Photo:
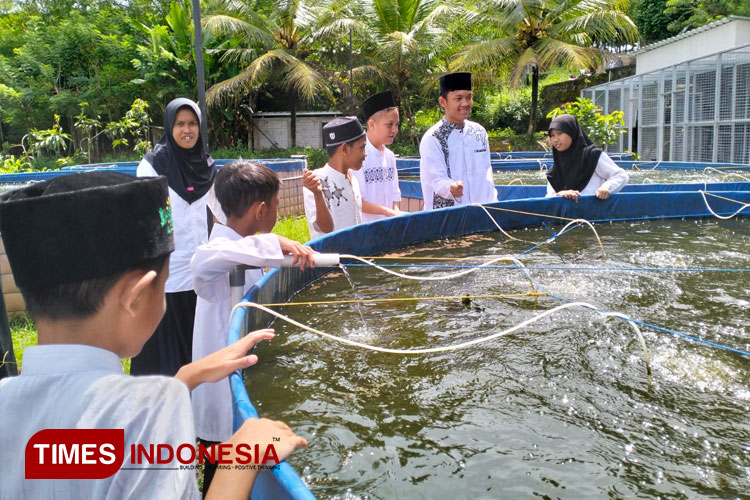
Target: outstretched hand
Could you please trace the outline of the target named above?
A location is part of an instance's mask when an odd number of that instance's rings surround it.
[[[274,336],[274,329],[264,329],[251,332],[242,338],[222,349],[180,368],[175,377],[185,383],[190,391],[202,383],[216,382],[226,377],[235,371],[254,365],[258,360],[256,355],[247,353],[261,340],[271,340]]]

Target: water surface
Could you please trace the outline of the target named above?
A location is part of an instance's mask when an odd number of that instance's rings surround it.
[[[515,333],[466,350],[419,356],[402,356],[369,352],[338,344],[276,321],[276,339],[257,348],[261,363],[246,374],[248,391],[261,414],[284,421],[310,441],[308,450],[296,452],[289,460],[319,498],[573,498],[632,497],[717,498],[744,497],[750,490],[750,359],[643,327],[652,358],[653,386],[648,386],[641,350],[628,324],[579,309],[568,309]],[[750,274],[740,271],[750,269],[750,220],[675,220],[597,225],[608,255],[604,261],[589,229],[580,228],[559,238],[557,249],[552,244],[520,257],[536,281],[551,295],[587,302],[653,324],[747,351],[750,347]],[[478,299],[362,304],[361,312],[352,304],[279,308],[282,312],[322,330],[371,344],[402,348],[446,346],[498,332],[564,302],[551,297]],[[486,269],[462,278],[432,282],[407,281],[367,267],[348,268],[360,299],[522,293],[530,290],[529,281],[516,269]],[[400,250],[397,255],[407,257],[480,257],[518,254],[550,235],[545,228],[513,231],[526,242],[511,241],[496,232],[434,242]],[[349,282],[337,271],[293,297],[295,301],[354,299]],[[458,268],[398,268],[405,273],[440,276]],[[423,262],[430,265],[472,265],[484,260]],[[421,260],[381,261],[415,265]]]

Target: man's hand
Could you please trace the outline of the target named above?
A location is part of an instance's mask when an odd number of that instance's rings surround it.
[[[450,186],[450,191],[451,195],[455,198],[458,198],[463,196],[463,182],[461,181],[454,181]]]
[[[314,261],[313,256],[316,252],[312,248],[305,246],[298,242],[282,236],[277,235],[281,249],[284,254],[290,254],[294,255],[293,265],[295,266],[299,265],[302,272],[307,267],[311,268],[314,267]]]

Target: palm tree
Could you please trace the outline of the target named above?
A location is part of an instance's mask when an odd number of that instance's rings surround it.
[[[494,36],[463,48],[452,64],[453,68],[466,70],[496,68],[510,68],[511,85],[517,86],[525,76],[531,74],[532,96],[528,133],[533,136],[536,126],[539,75],[552,66],[559,65],[574,68],[594,68],[600,60],[610,57],[609,52],[593,46],[598,43],[620,41],[633,44],[638,38],[638,32],[634,23],[623,11],[623,0],[483,0],[484,7],[466,15],[466,27],[481,26],[491,29]]]
[[[210,5],[213,13],[205,19],[205,29],[216,36],[226,35],[233,40],[230,48],[221,50],[221,60],[246,66],[237,75],[213,85],[207,92],[207,102],[212,105],[230,96],[256,88],[263,83],[274,81],[290,94],[291,130],[292,146],[296,146],[296,117],[298,97],[308,101],[319,96],[330,97],[331,93],[325,77],[317,67],[307,59],[312,53],[310,46],[312,29],[315,20],[307,0],[281,0],[268,3],[268,12],[264,15],[256,10],[259,6],[250,0],[217,0]]]
[[[430,66],[446,47],[450,40],[444,27],[455,15],[456,9],[442,0],[368,0],[364,3],[353,0],[332,0],[321,12],[316,36],[318,40],[339,39],[349,36],[354,36],[359,47],[358,59],[350,72],[359,84],[381,81],[393,92],[396,101],[402,108],[408,121],[412,115],[410,101],[406,98],[405,89],[409,83],[418,88],[427,75]]]

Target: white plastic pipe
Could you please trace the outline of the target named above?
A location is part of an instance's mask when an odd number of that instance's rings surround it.
[[[338,267],[340,262],[340,255],[336,253],[321,253],[313,255],[313,260],[316,267]],[[294,255],[285,255],[283,259],[280,267],[297,267],[293,265]]]

